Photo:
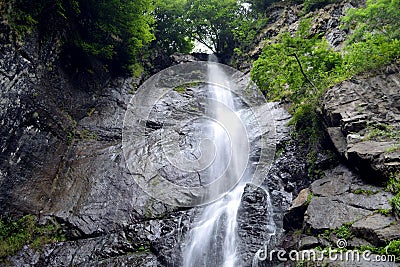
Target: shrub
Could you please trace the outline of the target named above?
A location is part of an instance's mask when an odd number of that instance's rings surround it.
[[[14,254],[26,245],[30,245],[33,249],[38,249],[44,245],[51,242],[64,241],[65,237],[62,232],[62,230],[58,224],[54,222],[48,222],[44,225],[40,225],[38,224],[35,216],[31,215],[27,215],[18,220],[7,220],[0,218],[0,262],[1,259]]]

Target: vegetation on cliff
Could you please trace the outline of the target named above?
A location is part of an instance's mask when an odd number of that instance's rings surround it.
[[[248,39],[247,32],[249,28],[255,21],[252,11],[235,0],[226,0],[222,1],[210,0],[203,1],[193,0],[140,0],[136,1],[126,0],[92,1],[74,0],[38,1],[14,0],[4,5],[6,19],[22,40],[25,33],[37,29],[41,35],[49,37],[57,35],[62,44],[64,54],[78,67],[90,63],[93,59],[101,61],[107,69],[120,74],[129,71],[136,71],[144,61],[149,60],[156,54],[162,54],[169,55],[175,52],[188,53],[192,50],[194,39],[208,47],[222,58],[229,58],[233,53],[234,48],[243,40]]]
[[[369,0],[365,7],[348,10],[347,15],[343,17],[342,28],[352,32],[341,51],[334,51],[322,35],[311,35],[309,19],[303,19],[294,37],[288,32],[283,33],[272,43],[265,46],[261,55],[254,63],[251,74],[253,79],[269,100],[287,100],[293,104],[291,109],[294,114],[293,124],[302,128],[303,136],[315,140],[317,136],[316,104],[320,95],[330,86],[360,73],[376,69],[399,59],[400,55],[400,42],[398,38],[400,25],[400,2],[395,0]],[[304,8],[308,8],[310,1],[306,1]],[[311,6],[315,6],[316,0]],[[310,123],[302,123],[306,120]]]
[[[11,255],[20,250],[26,245],[28,245],[34,249],[39,249],[45,244],[54,242],[65,241],[65,236],[59,224],[55,222],[49,221],[45,225],[40,225],[37,221],[36,217],[32,215],[27,215],[18,220],[4,220],[0,217],[0,262],[2,262],[6,256]]]

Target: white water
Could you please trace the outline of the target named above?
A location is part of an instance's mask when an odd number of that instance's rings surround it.
[[[219,200],[205,207],[196,219],[193,227],[188,234],[183,251],[183,266],[186,267],[235,267],[240,266],[237,253],[237,216],[240,205],[242,195],[247,181],[246,177],[242,177],[233,190]],[[239,116],[236,109],[233,96],[229,90],[223,89],[223,87],[230,87],[228,79],[218,65],[214,64],[210,64],[208,68],[208,77],[211,102],[212,116],[217,123],[213,123],[211,135],[217,152],[213,163],[210,167],[208,173],[212,180],[220,176],[224,170],[228,172],[229,177],[241,177],[242,173],[235,166],[241,165],[236,163],[238,159],[236,153],[232,153],[232,145],[238,146],[234,150],[239,153],[248,153],[246,146],[242,144],[243,136],[243,126],[236,125],[232,125],[233,122],[238,122],[238,120],[230,120],[229,116]],[[226,132],[227,129],[218,124],[218,122],[229,122],[229,133]],[[230,169],[226,169],[230,162]],[[227,106],[231,111],[227,112]],[[212,85],[217,84],[222,86]],[[269,209],[272,207],[265,207]],[[271,219],[273,225],[272,216]]]
[[[183,266],[187,267],[216,266],[232,267],[236,265],[236,229],[237,227],[236,218],[240,202],[244,187],[244,183],[240,183],[234,189],[221,199],[205,207],[197,221],[194,228],[190,231],[183,253]],[[223,124],[234,120],[230,120],[230,116],[236,116],[233,97],[231,92],[224,88],[229,88],[229,81],[221,69],[215,64],[210,64],[208,68],[208,81],[209,83],[211,116],[214,121],[212,124],[212,131],[211,135],[216,149],[215,159],[209,169],[208,173],[213,180],[221,176],[224,171],[228,171],[228,175],[241,175],[231,172],[237,172],[235,168],[226,169],[231,161],[231,166],[235,166],[236,155],[232,151],[232,144],[237,135],[242,133],[235,131],[235,125],[229,125],[229,134]],[[240,147],[240,142],[236,142]]]

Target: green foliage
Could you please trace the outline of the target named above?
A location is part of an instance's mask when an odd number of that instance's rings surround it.
[[[327,241],[331,241],[331,231],[329,229],[325,229],[323,233],[318,235],[318,237],[326,239]],[[321,249],[322,251],[322,248]]]
[[[351,229],[350,230],[351,223],[348,223],[344,224],[340,227],[336,229],[333,231],[339,239],[340,238],[345,239],[347,240],[351,238],[352,234]]]
[[[400,172],[395,172],[397,173],[393,173],[389,176],[389,180],[386,187],[386,190],[391,192],[395,194],[400,193]]]
[[[94,108],[96,107],[91,107],[87,112],[87,116],[90,117],[92,116],[96,109]]]
[[[372,70],[384,65],[388,64],[395,59],[399,57],[400,53],[400,41],[397,39],[386,41],[382,35],[367,33],[365,35],[365,40],[351,44],[344,48],[345,53],[344,57],[345,67],[348,73],[358,73],[367,71]]]
[[[392,172],[387,183],[386,190],[392,192],[395,196],[390,202],[394,211],[396,215],[400,217],[400,172],[394,172],[393,174]]]
[[[394,145],[390,147],[385,150],[386,153],[390,153],[395,152],[400,150],[400,144],[396,144],[398,145]]]
[[[260,17],[255,20],[251,12],[249,13],[244,13],[241,19],[236,19],[235,22],[236,26],[232,30],[234,37],[234,39],[238,47],[236,47],[234,51],[237,55],[241,56],[247,52],[251,50],[255,42],[256,42],[257,36],[262,30],[268,22],[268,18]]]
[[[40,16],[44,11],[50,2],[46,0],[36,1],[12,0],[8,3],[13,7],[8,11],[12,12],[9,14],[5,14],[11,26],[17,34],[19,38],[23,37],[27,32],[31,32],[35,26],[37,26]],[[60,1],[56,1],[56,8],[59,5]]]
[[[396,262],[400,262],[400,241],[399,239],[397,240],[393,240],[389,242],[388,242],[386,246],[381,246],[377,247],[373,246],[364,246],[358,247],[358,250],[362,251],[366,251],[367,250],[375,254],[382,255],[387,255],[385,256],[391,255],[395,256],[395,258]]]
[[[316,101],[309,101],[311,102],[300,104],[295,111],[292,119],[289,123],[289,125],[294,125],[296,130],[296,131],[292,133],[297,139],[307,144],[315,144],[322,135],[322,126],[319,119],[318,115],[316,111]],[[312,155],[308,156],[311,161],[314,161]]]
[[[98,140],[98,136],[97,133],[93,132],[88,131],[90,130],[84,129],[80,132],[79,137],[82,140],[88,141],[91,140]]]
[[[19,250],[32,239],[32,234],[34,231],[35,224],[35,220],[34,216],[30,216],[28,215],[15,222],[6,222],[1,219],[0,222],[0,258],[3,258],[14,253]]]
[[[385,124],[379,123],[380,124],[376,124],[368,125],[368,126],[366,130],[366,134],[363,140],[387,141],[399,141],[400,143],[400,131],[394,128],[393,126]]]
[[[156,21],[155,34],[156,39],[153,45],[158,50],[169,55],[173,54],[175,52],[190,53],[194,46],[193,42],[189,39],[189,35],[185,19],[185,8],[186,0],[157,0],[156,7],[154,12]]]
[[[226,58],[232,55],[235,44],[233,30],[236,26],[238,19],[242,18],[243,8],[236,0],[188,0],[185,6],[185,20],[188,31],[192,38],[205,45],[215,53],[222,58]]]
[[[346,15],[343,20],[345,24],[343,26],[355,30],[349,41],[351,43],[366,40],[371,34],[380,36],[380,38],[389,42],[400,37],[400,0],[367,0],[365,8],[353,9],[348,10]]]
[[[73,44],[89,55],[97,57],[114,69],[118,71],[125,70],[129,70],[131,66],[138,62],[141,55],[142,49],[154,39],[151,26],[154,22],[154,19],[150,12],[153,10],[152,0],[139,0],[135,1],[127,0],[112,0],[106,1],[84,0],[79,0],[79,14],[72,14],[69,19],[78,21],[77,29],[74,34]]]
[[[378,193],[371,190],[362,189],[360,188],[361,189],[357,189],[352,192],[355,194],[368,196]]]
[[[38,249],[44,245],[51,242],[64,241],[65,237],[62,233],[59,225],[50,221],[44,225],[37,224],[35,215],[27,215],[16,221],[0,219],[0,260],[10,255],[12,255],[26,245],[30,245],[33,249]]]
[[[185,93],[188,88],[191,88],[199,85],[201,83],[199,82],[191,82],[189,83],[183,84],[174,88],[173,90],[180,93]]]
[[[292,37],[289,33],[282,34],[277,42],[266,46],[261,55],[254,63],[251,75],[261,90],[265,93],[268,100],[276,101],[282,99],[288,99],[294,104],[300,104],[311,96],[316,97],[319,92],[310,84],[302,73],[300,68],[303,68],[305,74],[314,84],[320,90],[332,84],[332,75],[342,63],[342,59],[340,53],[332,51],[325,39],[318,36],[309,37],[308,31],[310,24],[310,20],[303,20],[296,35]],[[298,58],[300,63],[296,61],[295,54]]]
[[[315,196],[314,194],[310,193],[309,193],[307,197],[307,199],[306,204],[309,205],[311,201]]]
[[[384,215],[384,216],[388,216],[390,215],[392,210],[390,209],[381,209],[381,208],[377,210],[378,213]]]
[[[354,9],[348,10],[346,15],[343,19],[343,27],[352,29],[353,33],[347,41],[348,45],[345,49],[345,55],[344,59],[347,64],[348,71],[356,73],[370,70],[389,63],[394,59],[399,58],[400,54],[400,44],[399,40],[400,34],[400,0],[368,0],[364,8]]]
[[[381,254],[395,255],[396,257],[396,261],[399,262],[400,260],[400,240],[391,240],[388,245],[384,248],[386,252]]]
[[[397,193],[395,197],[390,200],[390,202],[396,215],[399,217],[400,217],[400,193]]]
[[[150,252],[149,245],[150,244],[145,244],[147,245],[140,245],[135,252],[137,253],[146,252]]]
[[[95,58],[103,62],[109,69],[117,72],[130,70],[130,66],[140,61],[143,50],[154,38],[152,31],[152,26],[154,19],[151,13],[153,9],[152,0],[110,0],[106,1],[84,0],[40,0],[36,1],[20,0],[13,0],[12,14],[9,15],[13,28],[18,32],[29,32],[35,25],[39,30],[41,34],[51,36],[56,34],[63,36],[64,52],[78,62],[79,66],[90,63],[90,58]]]

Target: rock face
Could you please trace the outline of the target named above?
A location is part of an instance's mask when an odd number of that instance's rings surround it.
[[[306,211],[301,214],[292,211],[299,207],[295,205],[285,213],[285,219],[294,217],[294,221],[304,218],[304,222],[293,235],[293,230],[299,225],[294,223],[284,225],[289,232],[282,243],[283,248],[287,251],[294,249],[298,251],[312,250],[317,253],[314,249],[319,246],[323,248],[327,247],[336,248],[341,245],[352,251],[362,246],[384,246],[388,242],[399,238],[399,225],[397,219],[390,214],[391,207],[389,201],[394,195],[384,191],[382,187],[367,184],[356,174],[343,165],[339,165],[325,173],[325,177],[316,181],[311,184],[308,195],[312,198],[306,206]],[[354,261],[348,261],[332,260],[327,257],[320,257],[321,260],[311,262],[309,266],[344,266],[368,266],[368,260]],[[303,207],[306,191],[304,189],[294,203]],[[381,266],[397,266],[394,262],[383,262]],[[381,214],[380,211],[388,211],[386,215]],[[371,255],[371,261],[377,255]]]
[[[376,72],[367,77],[359,77],[344,82],[329,89],[323,97],[322,116],[326,124],[326,129],[336,150],[346,165],[340,165],[325,172],[325,176],[321,179],[314,181],[309,188],[312,197],[305,211],[295,214],[297,203],[304,203],[304,190],[298,197],[292,208],[285,213],[285,218],[291,218],[295,215],[298,220],[305,219],[302,225],[284,225],[287,230],[299,229],[302,234],[296,235],[288,234],[282,245],[287,248],[304,250],[314,248],[318,246],[327,247],[337,247],[339,240],[344,238],[347,242],[347,248],[352,249],[356,247],[368,245],[383,246],[390,241],[399,238],[399,222],[391,213],[391,207],[389,200],[394,197],[391,193],[385,192],[383,187],[379,186],[389,174],[399,171],[400,155],[398,150],[400,118],[400,110],[398,106],[398,99],[400,78],[398,65],[392,65],[384,69]],[[341,261],[332,262],[328,260],[323,263],[327,266],[336,265],[341,266]],[[386,262],[382,266],[394,266],[394,263]],[[344,266],[354,266],[347,262]]]
[[[138,187],[125,167],[121,141],[123,122],[127,103],[131,97],[136,82],[129,78],[112,79],[104,72],[96,76],[92,74],[74,74],[62,68],[55,38],[39,44],[39,38],[34,34],[21,46],[14,44],[8,26],[0,23],[1,30],[0,77],[0,119],[1,123],[0,200],[1,216],[17,216],[26,213],[35,214],[43,221],[52,217],[66,227],[65,231],[73,230],[74,234],[66,234],[69,241],[45,246],[40,253],[27,247],[8,260],[18,266],[29,264],[33,266],[60,266],[68,262],[74,265],[93,266],[123,263],[134,266],[142,266],[144,261],[149,267],[173,260],[167,255],[175,255],[174,247],[184,233],[187,217],[184,211],[180,212],[151,198]]]
[[[303,216],[306,210],[310,200],[312,196],[310,191],[308,188],[302,190],[293,202],[289,209],[286,211],[283,220],[283,228],[287,230],[300,229],[303,223],[304,216]]]
[[[268,245],[271,240],[274,236],[275,229],[271,225],[271,216],[273,212],[268,200],[269,196],[262,188],[251,185],[247,185],[242,196],[241,204],[238,211],[237,220],[239,226],[238,232],[240,248],[239,257],[241,260],[241,266],[251,266],[253,258],[257,251],[264,248],[265,245]]]
[[[323,102],[323,115],[326,121],[327,126],[327,130],[337,150],[351,165],[355,166],[362,176],[368,180],[380,183],[379,182],[380,177],[388,177],[390,173],[400,170],[400,151],[399,147],[400,137],[400,114],[399,97],[400,69],[398,65],[393,65],[388,67],[379,74],[367,78],[355,79],[347,81],[333,87],[326,92]]]
[[[349,223],[358,222],[365,219],[374,214],[379,210],[391,210],[389,200],[393,195],[382,190],[382,188],[366,184],[359,178],[344,166],[339,166],[334,169],[326,173],[325,178],[318,180],[311,185],[311,191],[313,196],[307,209],[305,217],[305,224],[312,232],[321,233],[325,230],[333,230],[340,227],[344,224]],[[395,222],[395,218],[387,217],[392,223]]]
[[[57,40],[50,40],[45,44],[39,45],[38,37],[33,35],[22,48],[13,43],[10,36],[5,34],[0,56],[0,82],[2,89],[0,93],[1,146],[0,179],[0,204],[1,216],[11,216],[32,213],[38,216],[42,222],[50,218],[59,221],[67,234],[67,241],[45,245],[39,252],[27,246],[7,260],[17,266],[28,264],[32,266],[60,266],[67,262],[71,265],[88,266],[128,265],[135,266],[180,266],[181,247],[194,216],[194,209],[179,209],[162,203],[147,195],[135,182],[125,165],[121,142],[124,116],[136,82],[129,78],[112,78],[104,73],[96,77],[89,73],[80,76],[62,68],[57,48],[53,45]],[[243,200],[241,215],[243,226],[240,230],[243,242],[243,259],[250,265],[257,244],[251,244],[255,240],[263,241],[256,230],[252,230],[249,223],[263,225],[266,215],[272,213],[281,218],[285,203],[290,203],[294,186],[281,187],[280,167],[276,167],[274,177],[268,183],[275,183],[273,198],[278,201],[276,206],[270,209],[264,207],[267,194],[261,189],[253,191],[255,195],[247,195]],[[205,92],[187,89],[183,92],[172,91],[155,107],[156,111],[150,119],[145,122],[150,138],[162,132],[162,124],[167,122],[162,114],[173,113],[174,122],[185,119],[190,115],[194,117],[204,108],[201,101],[194,101],[193,95]],[[195,177],[180,176],[180,172],[170,167],[165,159],[148,158],[147,162],[159,162],[161,171],[168,173],[175,181],[184,184],[196,182],[198,186],[202,181]],[[275,106],[274,111],[277,116],[278,133],[282,142],[288,138],[289,131],[285,124],[290,117],[281,107]],[[292,145],[289,152],[282,153],[281,166],[293,158],[292,170],[296,169],[297,164],[305,164],[297,157],[296,146]],[[183,146],[190,146],[195,139],[189,130],[180,134],[184,137]],[[291,176],[287,174],[285,179],[294,185],[302,183],[301,174]],[[258,148],[254,147],[251,156],[253,160],[258,160]],[[158,142],[153,142],[146,147],[158,148]],[[185,56],[182,61],[195,60]],[[1,24],[6,34],[10,30]],[[250,203],[253,197],[260,203]],[[181,62],[180,58],[175,58],[175,62]],[[252,219],[246,223],[247,216]]]

